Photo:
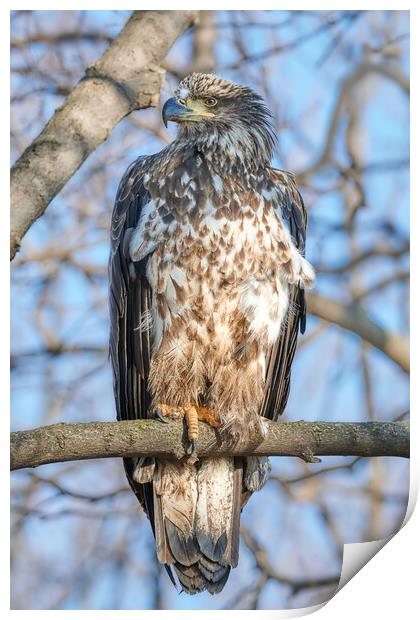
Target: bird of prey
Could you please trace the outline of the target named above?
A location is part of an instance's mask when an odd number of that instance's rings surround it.
[[[178,123],[177,139],[157,154],[139,157],[127,170],[119,185],[112,218],[109,268],[111,329],[110,346],[118,420],[186,418],[191,451],[197,451],[198,420],[202,420],[237,438],[261,423],[261,416],[275,421],[284,410],[289,393],[291,368],[298,332],[305,329],[304,289],[313,285],[316,273],[304,257],[307,215],[292,174],[270,167],[275,141],[271,115],[260,96],[251,89],[211,74],[194,73],[186,77],[162,109],[163,121]],[[165,565],[173,583],[175,573],[184,592],[220,592],[238,561],[240,512],[252,493],[262,488],[269,470],[268,458],[249,457],[188,458],[184,463],[144,457],[124,459],[128,480],[150,520],[155,537],[158,560]]]

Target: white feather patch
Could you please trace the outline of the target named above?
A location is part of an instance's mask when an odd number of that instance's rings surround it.
[[[196,531],[204,533],[211,534],[212,539],[217,540],[224,532],[228,533],[231,527],[233,496],[233,475],[234,467],[233,458],[209,458],[202,459],[200,468],[198,472],[198,490],[199,490],[196,514]]]

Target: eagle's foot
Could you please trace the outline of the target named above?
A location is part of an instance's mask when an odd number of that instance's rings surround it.
[[[187,424],[187,428],[189,444],[187,451],[187,454],[194,458],[197,451],[198,439],[198,407],[192,404],[184,406],[173,406],[162,403],[158,403],[154,411],[155,418],[164,423],[169,423],[169,419],[177,420],[183,417],[185,418]]]
[[[184,417],[186,408],[181,406],[175,406],[169,405],[162,403],[158,403],[154,411],[154,416],[160,421],[164,423],[169,423],[170,419],[177,420]],[[164,419],[168,417],[169,419]]]
[[[199,420],[207,423],[216,429],[221,426],[220,418],[214,410],[201,406],[193,404],[189,404],[184,406],[173,406],[159,403],[156,407],[154,413],[155,417],[165,424],[170,421],[164,418],[177,419],[181,417],[185,417],[187,427],[188,439],[190,443],[187,453],[193,455],[197,452],[198,442],[198,422]]]
[[[206,407],[194,404],[190,404],[184,408],[188,431],[188,438],[190,442],[190,449],[189,454],[193,455],[197,452],[198,440],[198,421],[202,421],[207,423],[213,427],[217,428],[221,426],[221,423],[218,414],[213,410]]]
[[[154,411],[154,417],[164,424],[169,424],[169,420],[165,419],[163,412],[162,414],[162,409],[163,405],[158,405]]]
[[[221,424],[219,415],[216,411],[203,406],[197,406],[198,419],[209,424],[211,426],[215,428],[220,428]]]

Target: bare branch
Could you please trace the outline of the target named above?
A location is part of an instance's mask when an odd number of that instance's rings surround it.
[[[369,296],[370,297],[380,291],[395,283],[399,282],[399,283],[407,281],[410,279],[410,272],[408,269],[403,271],[398,271],[394,273],[374,284],[358,291],[353,295],[353,300],[358,301]]]
[[[192,53],[193,61],[188,72],[206,72],[214,70],[215,62],[215,45],[217,38],[217,29],[215,25],[213,11],[203,11],[200,11],[200,23],[194,32],[194,41]]]
[[[31,144],[12,168],[11,177],[11,259],[15,256],[24,235],[37,218],[41,216],[51,201],[95,148],[106,139],[116,124],[133,110],[157,105],[164,72],[158,65],[176,39],[197,17],[198,11],[135,11],[121,32],[98,61],[87,69],[86,73],[70,94],[63,106],[59,108],[39,136]]]
[[[358,303],[346,304],[339,301],[319,294],[311,293],[308,297],[308,308],[309,312],[324,320],[334,323],[345,329],[355,333],[367,342],[380,350],[401,367],[404,371],[408,373],[410,368],[409,349],[409,342],[403,335],[390,330],[386,330],[370,319],[364,309]]]
[[[233,70],[238,68],[245,63],[252,62],[259,62],[278,54],[283,54],[290,51],[307,42],[313,38],[326,31],[330,30],[343,20],[347,21],[356,19],[361,11],[345,11],[340,13],[337,17],[329,16],[313,29],[298,36],[291,41],[272,47],[261,52],[250,54],[243,54],[239,61],[227,66],[223,67],[224,70]]]
[[[11,40],[10,45],[11,49],[21,49],[31,45],[40,44],[44,44],[55,45],[64,43],[81,41],[94,42],[102,42],[111,43],[113,38],[100,32],[90,31],[86,32],[72,31],[65,31],[67,32],[51,33],[43,33],[39,32],[30,36],[21,39],[15,38]]]
[[[313,471],[309,471],[301,475],[291,478],[284,478],[280,476],[272,474],[269,479],[282,485],[289,485],[303,482],[316,476],[318,477],[325,474],[334,473],[338,471],[349,470],[351,471],[357,463],[359,463],[362,457],[358,456],[353,459],[350,463],[346,463],[323,468],[324,469]]]
[[[318,172],[329,162],[331,153],[340,119],[343,112],[350,93],[357,84],[367,76],[374,74],[380,75],[394,82],[408,95],[410,90],[409,78],[402,72],[398,66],[384,63],[380,64],[366,61],[363,61],[360,65],[353,70],[343,81],[340,90],[331,118],[325,141],[320,154],[315,162],[305,170],[296,175],[299,183],[304,184],[308,178]]]
[[[11,434],[11,470],[57,462],[116,457],[151,456],[167,459],[185,459],[186,429],[180,421],[164,425],[152,420],[57,424],[26,431],[18,431]],[[200,422],[200,437],[198,455],[202,457],[215,456],[251,455],[296,456],[308,462],[320,462],[314,455],[371,456],[409,456],[409,422],[336,423],[322,422],[272,422],[264,420],[266,430],[264,438],[260,433],[235,443],[227,435]]]
[[[108,352],[108,347],[88,344],[69,344],[60,342],[52,342],[48,344],[43,348],[30,350],[25,350],[10,354],[12,363],[13,364],[19,363],[25,359],[47,355],[52,357],[64,354],[97,354],[105,357]]]
[[[336,266],[329,266],[317,265],[315,270],[319,273],[320,272],[327,274],[340,275],[347,271],[350,271],[368,259],[381,257],[400,258],[409,252],[410,248],[410,243],[405,243],[402,247],[394,248],[389,245],[379,244],[357,254],[351,258],[351,260]]]
[[[241,530],[243,539],[247,547],[253,552],[258,569],[265,575],[267,579],[272,579],[290,587],[294,595],[302,590],[312,588],[337,587],[340,579],[340,575],[334,575],[313,579],[309,578],[301,579],[296,579],[292,578],[288,575],[282,573],[273,566],[269,560],[267,552],[259,543],[249,530],[242,526]]]
[[[49,485],[57,491],[57,495],[53,497],[62,496],[70,496],[76,499],[86,500],[87,501],[93,503],[113,498],[128,491],[130,488],[125,485],[112,491],[100,494],[88,494],[68,489],[62,486],[57,480],[41,477],[30,471],[29,474],[36,482]]]

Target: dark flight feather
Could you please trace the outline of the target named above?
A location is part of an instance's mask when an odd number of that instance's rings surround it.
[[[260,415],[272,420],[277,420],[284,410],[286,406],[290,390],[291,373],[292,365],[296,349],[298,332],[304,334],[306,326],[306,306],[304,290],[295,286],[289,285],[289,304],[287,314],[279,338],[267,356],[267,368],[264,398]],[[305,250],[307,215],[305,206],[295,184],[293,176],[287,173],[273,169],[273,180],[284,188],[285,180],[287,184],[286,191],[281,193],[285,200],[279,205],[282,214],[282,218],[287,224],[294,243],[300,252],[304,255]]]
[[[110,354],[114,376],[114,390],[118,420],[130,420],[147,418],[151,399],[147,387],[147,380],[150,362],[151,343],[149,330],[138,330],[140,316],[151,310],[151,290],[145,275],[147,258],[137,263],[132,263],[128,256],[129,237],[137,225],[142,211],[150,198],[143,185],[142,178],[143,158],[139,158],[128,170],[122,179],[117,194],[112,217],[111,234],[111,250],[109,264],[110,298]],[[133,478],[134,459],[123,459],[126,473],[130,485],[150,520],[153,532],[155,535],[155,520],[153,496],[153,483],[138,484]],[[174,586],[175,581],[170,567],[166,565],[166,569]],[[130,266],[135,269],[130,271]]]

